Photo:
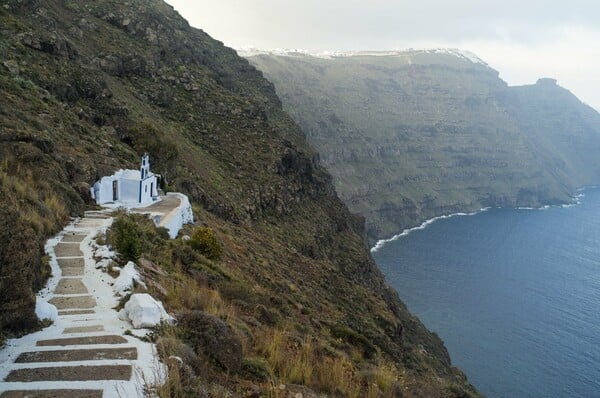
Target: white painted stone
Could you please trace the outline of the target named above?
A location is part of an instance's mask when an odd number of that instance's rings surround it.
[[[113,286],[115,290],[122,295],[126,292],[132,289],[136,283],[145,287],[145,285],[140,274],[136,269],[135,263],[129,261],[124,268],[120,270],[120,274],[115,281]]]
[[[47,302],[39,297],[36,297],[36,301],[35,312],[36,316],[41,320],[48,319],[55,322],[58,317],[58,312],[57,308],[53,305]]]
[[[193,223],[194,221],[192,208],[188,198],[186,195],[179,193],[167,193],[167,196],[177,196],[180,200],[180,205],[160,222],[160,226],[167,228],[170,238],[174,239],[182,228],[184,224]]]
[[[120,316],[126,316],[131,322],[134,328],[147,328],[156,326],[162,321],[173,322],[173,318],[167,314],[161,302],[154,299],[153,297],[146,293],[142,293],[140,294],[133,294],[129,300],[125,305],[123,310]]]

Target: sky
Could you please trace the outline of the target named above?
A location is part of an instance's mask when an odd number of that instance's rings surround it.
[[[211,0],[166,0],[193,26],[204,30],[214,38],[233,48],[255,47],[261,49],[289,48],[316,51],[400,50],[411,48],[457,48],[473,52],[499,72],[501,77],[511,85],[531,84],[541,77],[552,77],[590,106],[600,111],[600,1],[588,0],[509,0],[495,1],[478,0]]]

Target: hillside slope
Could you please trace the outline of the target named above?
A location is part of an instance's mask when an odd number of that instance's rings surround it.
[[[569,201],[576,187],[600,182],[600,115],[550,79],[541,79],[535,86],[509,87],[498,76],[497,72],[475,58],[457,52],[433,50],[390,53],[349,54],[324,58],[301,54],[258,54],[247,58],[274,83],[286,109],[307,134],[307,139],[320,150],[322,160],[334,177],[336,189],[351,210],[366,216],[370,240],[385,238],[432,217],[453,212],[477,210],[489,206],[535,206]]]
[[[120,228],[144,242],[142,255],[162,268],[153,292],[173,311],[203,310],[219,316],[218,320],[194,311],[166,341],[185,361],[187,394],[221,396],[286,384],[301,384],[324,393],[352,396],[383,393],[407,396],[477,396],[460,371],[452,367],[444,344],[407,311],[395,292],[388,288],[368,252],[362,218],[352,215],[336,195],[330,178],[296,124],[284,113],[272,85],[245,60],[201,31],[190,27],[171,7],[159,0],[113,1],[1,0],[0,9],[0,183],[0,331],[7,337],[36,327],[33,292],[41,287],[50,271],[43,255],[43,241],[90,205],[89,187],[96,179],[120,168],[137,167],[139,153],[150,152],[154,170],[165,176],[168,186],[188,194],[196,207],[196,219],[213,230],[222,248],[221,260],[205,258],[180,239],[170,242],[139,219],[119,221]],[[235,358],[223,369],[214,348],[197,347],[207,321],[219,330],[217,338],[243,342],[224,347],[224,356],[233,347],[243,347],[243,364]],[[140,232],[130,232],[134,221]],[[278,352],[286,361],[276,362]]]

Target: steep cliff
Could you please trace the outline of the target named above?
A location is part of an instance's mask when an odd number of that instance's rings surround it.
[[[272,85],[245,60],[198,29],[191,28],[171,7],[159,0],[114,1],[4,0],[0,2],[0,232],[0,330],[6,335],[21,333],[38,325],[33,313],[34,291],[42,285],[49,271],[42,249],[43,242],[70,218],[90,207],[89,185],[99,177],[125,167],[136,167],[139,153],[150,152],[155,170],[165,177],[169,186],[188,194],[195,206],[196,218],[213,232],[222,249],[221,260],[204,258],[181,240],[169,241],[138,220],[146,263],[161,277],[154,290],[173,311],[200,310],[220,314],[227,323],[204,314],[182,315],[180,329],[169,338],[170,347],[181,346],[186,368],[186,392],[192,396],[242,394],[282,383],[302,384],[324,393],[353,396],[381,392],[418,396],[460,396],[477,395],[459,370],[453,368],[442,342],[407,311],[395,292],[388,288],[368,252],[362,218],[352,215],[336,195],[330,177],[292,119],[283,110]],[[204,351],[192,345],[205,338],[198,326],[201,321],[230,334],[208,338],[243,342],[244,366],[210,360],[218,355],[219,346]],[[295,357],[306,371],[287,369]],[[281,349],[286,360],[277,363],[274,348]],[[308,352],[313,360],[307,364],[302,353]],[[208,361],[197,360],[206,353]]]
[[[338,193],[353,211],[365,216],[371,241],[390,236],[434,216],[461,211],[471,211],[490,206],[537,206],[568,201],[576,187],[600,182],[600,160],[596,155],[600,147],[600,115],[550,79],[542,79],[534,86],[508,87],[489,66],[472,56],[453,51],[433,50],[390,53],[351,54],[323,57],[294,53],[285,55],[259,54],[247,58],[274,83],[286,110],[302,127],[311,143],[319,149],[323,163],[332,173]]]

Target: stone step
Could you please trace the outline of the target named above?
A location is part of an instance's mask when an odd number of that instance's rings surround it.
[[[85,266],[85,262],[83,257],[79,257],[81,258],[69,258],[57,259],[58,264],[60,268],[69,267],[74,267],[76,268]]]
[[[58,311],[58,315],[61,316],[81,315],[91,314],[95,314],[96,313],[95,311],[90,309],[85,309],[87,310],[62,310]]]
[[[6,391],[0,394],[0,398],[102,398],[103,394],[103,390],[64,389],[57,389],[55,390],[22,390]]]
[[[60,346],[83,345],[108,344],[123,344],[128,342],[124,337],[116,335],[103,335],[101,336],[93,336],[77,337],[54,339],[44,340],[40,340],[36,342],[36,346]]]
[[[98,322],[102,320],[98,319],[98,316],[93,316],[95,317],[89,316],[91,317],[78,317],[74,319],[70,319],[70,321],[74,323],[77,322]],[[98,315],[99,314],[94,313],[94,315]]]
[[[111,348],[89,349],[60,350],[46,351],[25,352],[20,354],[15,361],[15,363],[51,362],[81,361],[100,360],[133,360],[137,359],[137,349],[134,347],[128,347],[124,348]]]
[[[80,249],[78,244],[72,243],[59,243],[55,246],[54,251],[57,257],[81,257],[83,254]]]
[[[64,235],[61,240],[61,243],[79,243],[83,241],[87,236],[87,234],[82,234],[71,233]]]
[[[66,328],[64,329],[63,334],[80,333],[84,333],[99,332],[104,331],[104,327],[101,325],[91,325],[89,326],[72,327]]]
[[[58,310],[71,309],[88,309],[96,307],[96,301],[94,297],[89,295],[87,296],[79,296],[59,297],[55,297],[51,298],[48,302],[54,305]]]
[[[87,287],[83,283],[81,279],[73,278],[62,278],[59,282],[54,292],[56,294],[82,294],[89,293]]]
[[[75,228],[82,227],[98,227],[103,225],[104,223],[104,219],[98,218],[85,218],[87,219],[82,219],[74,224]]]
[[[86,211],[84,220],[87,219],[100,219],[102,220],[110,218],[111,216],[110,214],[102,213],[87,213]]]
[[[79,276],[83,276],[84,274],[84,268],[83,266],[81,267],[61,267],[61,270],[62,276],[66,277]]]
[[[47,381],[76,381],[99,380],[130,380],[132,373],[132,369],[131,365],[99,365],[95,366],[72,366],[50,367],[32,368],[18,369],[11,371],[5,379],[8,382],[24,382]]]

